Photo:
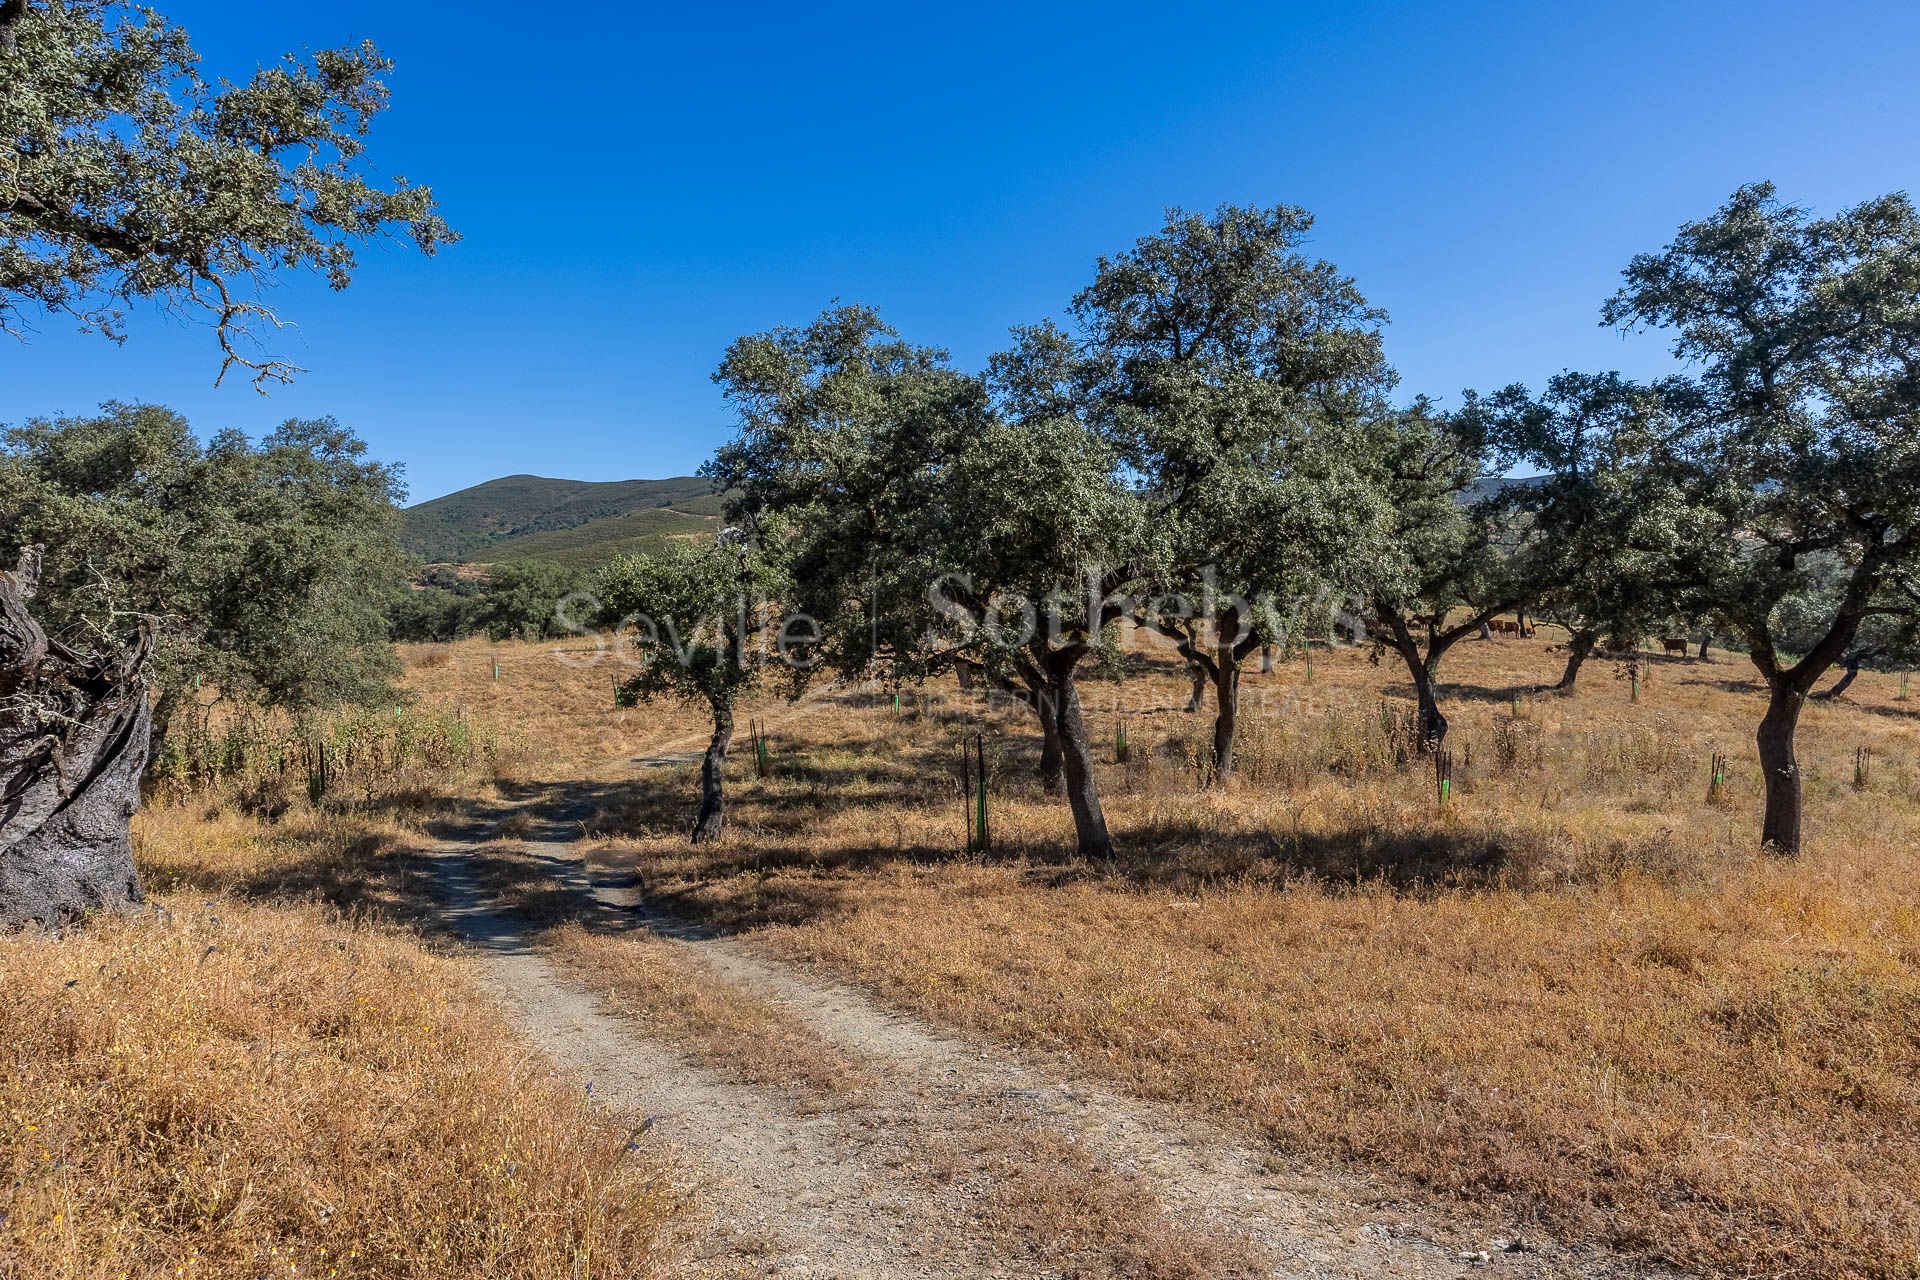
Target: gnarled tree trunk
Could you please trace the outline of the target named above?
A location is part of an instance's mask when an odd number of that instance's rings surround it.
[[[1812,695],[1816,699],[1824,701],[1841,698],[1855,681],[1863,664],[1881,656],[1878,648],[1850,649],[1843,660],[1843,674],[1835,684],[1824,690]]]
[[[1213,778],[1216,785],[1223,785],[1234,769],[1239,697],[1240,659],[1230,646],[1223,646],[1212,673],[1212,681],[1215,688],[1216,714],[1213,737]]]
[[[1187,713],[1198,712],[1204,704],[1206,693],[1210,680],[1208,672],[1197,662],[1190,662],[1188,672],[1190,683],[1190,697],[1184,709]]]
[[[1043,737],[1042,751],[1039,764],[1039,774],[1047,792],[1058,795],[1064,792],[1066,786],[1065,755],[1058,729],[1058,721],[1051,711],[1051,698],[1042,693],[1036,701]]]
[[[734,719],[731,705],[715,704],[712,709],[714,730],[703,758],[701,777],[701,804],[691,835],[692,843],[703,843],[718,838],[724,827],[724,765],[734,731]]]
[[[49,638],[26,608],[38,582],[39,552],[28,550],[15,573],[0,572],[0,927],[59,926],[102,909],[125,908],[144,900],[131,852],[130,821],[137,807],[152,732],[144,668],[153,641],[150,625],[121,653],[105,656],[80,654]]]
[[[1057,659],[1048,674],[1049,694],[1048,702],[1063,755],[1066,792],[1074,820],[1078,855],[1087,860],[1112,861],[1114,848],[1097,792],[1094,774],[1094,764],[1072,662]]]
[[[1397,605],[1378,609],[1378,620],[1388,633],[1393,647],[1406,664],[1415,692],[1418,709],[1418,743],[1425,752],[1436,752],[1443,743],[1450,723],[1440,708],[1434,675],[1441,657],[1449,647],[1473,628],[1464,625],[1444,632],[1439,631],[1437,623],[1429,629],[1427,649],[1424,655]]]
[[[1575,686],[1580,669],[1595,647],[1598,634],[1589,630],[1581,630],[1571,633],[1568,643],[1568,658],[1562,674],[1554,689],[1561,691],[1571,691]]]
[[[1007,691],[1034,711],[1042,734],[1042,749],[1038,764],[1038,774],[1045,789],[1052,794],[1063,794],[1066,785],[1064,753],[1058,730],[1058,721],[1052,709],[1052,692],[1041,676],[1022,677],[1024,687],[1008,686]]]
[[[1771,851],[1788,857],[1799,854],[1802,841],[1802,790],[1795,749],[1795,729],[1806,698],[1803,690],[1784,678],[1771,680],[1768,708],[1760,723],[1756,736],[1765,794],[1762,845]]]

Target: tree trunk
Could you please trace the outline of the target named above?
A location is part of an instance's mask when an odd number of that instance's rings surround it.
[[[37,585],[39,555],[30,549],[13,575],[0,571],[0,928],[36,923],[53,929],[99,910],[125,908],[144,900],[132,857],[130,819],[137,808],[151,735],[151,716],[144,671],[154,637],[150,624],[120,653],[104,657],[79,654],[49,639],[25,608]]]
[[[1039,771],[1044,786],[1049,793],[1059,795],[1066,787],[1065,759],[1056,716],[1052,713],[1051,704],[1053,700],[1051,693],[1043,691],[1035,696],[1034,703],[1042,730],[1043,742]]]
[[[1238,708],[1239,661],[1231,651],[1222,651],[1213,676],[1216,704],[1216,713],[1213,738],[1213,783],[1221,786],[1233,771]]]
[[[1867,658],[1874,655],[1866,652],[1854,652],[1849,654],[1844,663],[1845,669],[1840,679],[1831,687],[1812,696],[1820,700],[1833,700],[1842,697],[1857,677],[1860,667]]]
[[[1561,677],[1554,688],[1560,691],[1571,691],[1575,686],[1580,669],[1592,652],[1597,642],[1597,632],[1583,630],[1572,633],[1568,641],[1569,655]]]
[[[24,17],[26,9],[26,0],[0,0],[0,52],[10,56],[18,53],[17,29]]]
[[[1794,740],[1797,722],[1805,701],[1803,692],[1784,679],[1771,680],[1768,706],[1757,731],[1757,743],[1765,790],[1765,808],[1762,836],[1763,847],[1783,856],[1796,856],[1801,848],[1802,810],[1801,778],[1797,767]]]
[[[1262,644],[1261,649],[1261,674],[1271,674],[1274,669],[1274,647],[1270,644]]]
[[[713,707],[714,730],[703,759],[701,775],[701,806],[690,837],[693,843],[704,843],[717,838],[724,828],[724,767],[734,730],[734,721],[731,705]]]
[[[1410,666],[1419,709],[1419,731],[1421,742],[1427,752],[1437,751],[1444,741],[1450,725],[1439,706],[1432,674],[1424,662],[1414,661]]]
[[[1709,648],[1712,633],[1703,633],[1700,642],[1698,654],[1699,660],[1706,662],[1713,661],[1710,655]]]
[[[1069,662],[1050,674],[1049,702],[1064,757],[1066,791],[1074,819],[1079,857],[1089,860],[1112,861],[1114,849],[1097,792],[1092,751],[1088,739],[1073,667]]]
[[[1448,732],[1448,721],[1439,708],[1433,674],[1439,657],[1461,633],[1448,632],[1444,637],[1434,631],[1429,631],[1431,652],[1424,657],[1399,608],[1378,610],[1378,619],[1390,633],[1395,651],[1400,654],[1409,671],[1417,698],[1419,744],[1425,752],[1437,751]]]
[[[1210,680],[1207,671],[1198,663],[1193,661],[1189,664],[1190,692],[1189,700],[1184,710],[1190,714],[1199,711],[1204,703],[1206,693]]]

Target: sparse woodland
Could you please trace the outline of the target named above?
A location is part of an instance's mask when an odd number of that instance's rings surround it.
[[[827,1112],[878,1108],[888,1071],[650,926],[608,925],[594,878],[618,882],[633,918],[743,941],[762,963],[861,992],[930,1027],[1216,1127],[1309,1177],[1361,1177],[1409,1214],[1522,1230],[1582,1267],[1660,1265],[1730,1275],[1906,1276],[1920,1263],[1920,697],[1905,674],[1920,657],[1920,212],[1900,193],[1817,213],[1755,182],[1627,264],[1599,319],[1671,341],[1669,377],[1568,370],[1540,387],[1406,388],[1385,357],[1386,312],[1310,246],[1311,214],[1286,204],[1172,212],[972,370],[866,304],[840,303],[714,353],[734,429],[706,466],[725,527],[600,566],[496,565],[484,580],[410,562],[397,543],[400,475],[339,422],[293,420],[257,443],[140,403],[0,428],[0,1260],[0,1277],[298,1274],[440,1277],[668,1274],[703,1224],[684,1153],[647,1138],[652,1122],[581,1096],[496,1002],[498,975],[443,915],[454,856],[541,959],[697,1068]],[[203,78],[186,32],[116,0],[0,1],[0,329],[52,314],[119,338],[127,311],[154,302],[209,323],[214,370],[285,382],[263,285],[292,272],[349,285],[357,248],[384,236],[430,254],[455,240],[427,188],[380,178],[362,154],[391,67],[371,44],[276,62],[242,85]],[[1012,1162],[925,1141],[890,1173],[962,1195],[996,1265],[1062,1275],[1256,1274],[1064,1147],[1025,1134]]]

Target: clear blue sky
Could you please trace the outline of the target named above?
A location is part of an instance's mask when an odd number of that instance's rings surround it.
[[[1920,7],[1909,3],[1279,4],[925,6],[392,4],[153,0],[195,34],[212,71],[237,78],[278,53],[372,37],[396,59],[395,106],[372,140],[382,169],[432,184],[465,241],[430,262],[397,249],[375,251],[347,294],[290,283],[275,298],[299,325],[276,349],[312,371],[264,400],[238,379],[216,392],[211,336],[163,316],[140,316],[123,348],[46,320],[27,345],[0,344],[0,419],[87,409],[107,398],[158,400],[187,412],[198,427],[262,431],[286,416],[336,415],[405,469],[417,500],[513,471],[596,479],[686,473],[729,431],[710,372],[734,335],[809,317],[834,297],[873,303],[909,336],[977,365],[1012,325],[1059,312],[1097,256],[1152,230],[1166,205],[1208,208],[1223,201],[1303,204],[1319,217],[1315,244],[1390,312],[1389,348],[1407,394],[1538,381],[1564,367],[1661,370],[1664,348],[1599,329],[1597,310],[1626,261],[1756,178],[1822,210],[1920,183]]]

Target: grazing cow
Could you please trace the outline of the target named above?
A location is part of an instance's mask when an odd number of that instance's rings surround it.
[[[1686,638],[1664,636],[1659,639],[1667,656],[1677,655],[1684,658],[1689,652],[1689,642]]]

